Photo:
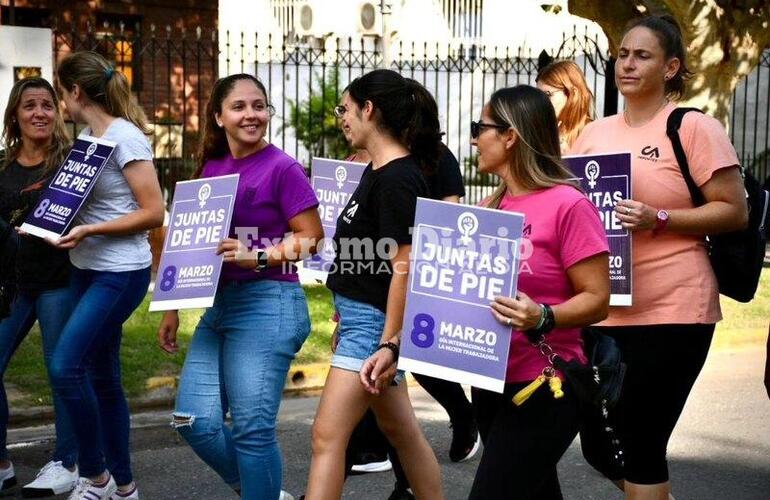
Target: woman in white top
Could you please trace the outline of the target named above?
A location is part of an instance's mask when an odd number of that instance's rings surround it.
[[[73,267],[70,286],[74,295],[74,310],[62,333],[51,362],[50,373],[54,389],[59,394],[72,421],[79,448],[80,481],[70,500],[139,499],[131,473],[129,450],[129,413],[120,378],[120,348],[123,324],[142,301],[149,285],[151,257],[147,231],[163,222],[164,208],[161,192],[152,160],[152,150],[146,135],[146,117],[132,96],[125,76],[111,67],[104,58],[93,52],[77,52],[60,62],[58,73],[64,102],[72,120],[88,125],[82,133],[111,141],[117,144],[68,234],[54,243],[59,247],[69,249]]]

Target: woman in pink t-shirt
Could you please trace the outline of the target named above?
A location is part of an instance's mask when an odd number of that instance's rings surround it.
[[[691,389],[705,361],[716,322],[721,319],[718,288],[707,254],[704,235],[739,230],[747,224],[747,209],[736,153],[718,120],[694,111],[685,115],[679,132],[693,178],[707,202],[695,208],[666,133],[666,121],[676,106],[669,101],[682,97],[688,75],[681,31],[672,18],[652,16],[640,19],[627,31],[620,45],[615,71],[616,83],[626,102],[626,112],[587,125],[572,150],[576,155],[630,150],[633,199],[619,201],[614,211],[624,227],[633,231],[633,307],[612,307],[608,319],[599,326],[617,340],[627,366],[623,394],[613,415],[625,457],[622,465],[610,460],[599,424],[581,430],[582,447],[587,460],[625,491],[628,499],[667,499],[670,491],[666,454],[668,441]]]
[[[523,85],[496,91],[482,110],[481,121],[471,123],[472,142],[479,152],[479,171],[497,175],[502,181],[495,193],[482,203],[486,206],[525,214],[524,239],[521,246],[522,261],[516,297],[497,297],[490,311],[500,322],[513,328],[504,394],[473,388],[473,404],[485,449],[470,494],[470,499],[511,498],[561,498],[556,465],[578,432],[579,416],[576,395],[565,385],[563,397],[556,399],[546,384],[517,406],[510,399],[553,367],[534,342],[542,338],[563,359],[585,361],[579,329],[606,318],[609,300],[608,243],[596,208],[570,179],[572,175],[561,163],[557,122],[554,110],[545,92]]]

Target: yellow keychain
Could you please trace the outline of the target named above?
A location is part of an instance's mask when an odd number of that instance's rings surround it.
[[[513,402],[517,407],[523,404],[540,386],[546,382],[547,378],[544,374],[541,374],[533,381],[513,396]]]
[[[559,377],[554,375],[554,376],[550,377],[549,382],[549,387],[554,396],[555,399],[559,399],[565,395],[562,389],[562,382]]]
[[[550,390],[553,394],[554,399],[559,399],[563,397],[564,393],[562,389],[562,382],[560,378],[554,374],[552,376],[553,371],[546,368],[542,374],[525,387],[515,394],[512,400],[516,406],[520,406],[542,385],[547,381]]]

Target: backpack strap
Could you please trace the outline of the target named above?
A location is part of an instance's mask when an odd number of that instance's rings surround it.
[[[692,177],[685,152],[679,135],[679,131],[683,118],[685,114],[692,111],[702,113],[701,109],[695,108],[677,108],[672,111],[667,120],[667,128],[666,133],[670,140],[682,175],[686,183],[692,199],[695,205],[698,206],[705,204],[705,199],[702,193]]]

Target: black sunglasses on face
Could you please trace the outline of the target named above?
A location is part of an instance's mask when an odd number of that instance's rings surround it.
[[[501,125],[481,122],[471,121],[470,128],[471,137],[474,139],[477,139],[481,132],[483,128],[493,128],[501,130],[506,130],[511,127],[505,125]]]

